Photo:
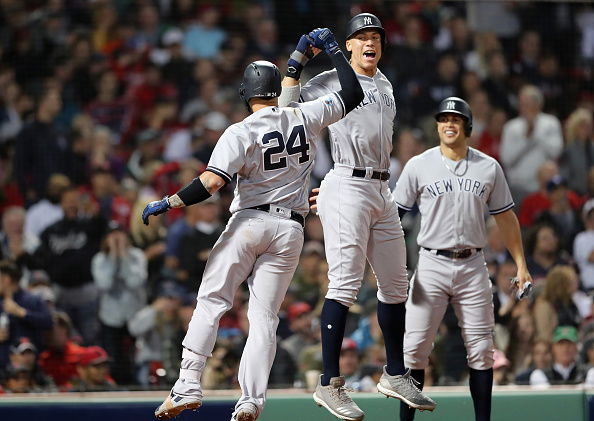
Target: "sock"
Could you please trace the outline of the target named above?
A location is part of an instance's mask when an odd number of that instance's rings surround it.
[[[326,299],[324,303],[320,318],[321,328],[322,349],[323,363],[323,374],[321,380],[322,386],[328,386],[331,378],[339,376],[339,361],[341,348],[345,329],[348,307],[330,299]]]
[[[386,370],[389,375],[400,375],[404,374],[405,370],[403,354],[403,343],[405,328],[405,303],[393,304],[388,304],[378,301],[377,314],[379,325],[381,328],[384,339],[387,359]]]
[[[406,403],[402,402],[400,404],[400,421],[410,421],[414,420],[415,410],[416,409],[410,408]],[[418,386],[421,391],[424,385],[424,370],[420,369],[411,369],[411,376],[420,383]]]
[[[493,369],[479,370],[469,368],[469,382],[470,390],[473,401],[475,412],[475,417],[476,421],[488,421],[490,420],[493,377]]]
[[[183,348],[182,355],[182,360],[180,366],[179,378],[182,379],[197,381],[199,382],[204,368],[206,363],[207,357],[203,355],[195,353],[189,349]]]

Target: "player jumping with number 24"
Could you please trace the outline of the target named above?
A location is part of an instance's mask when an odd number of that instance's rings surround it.
[[[357,106],[363,98],[363,90],[329,29],[319,29],[300,39],[304,52],[313,55],[311,46],[326,51],[338,73],[340,89],[326,94],[313,101],[282,108],[278,108],[278,97],[281,92],[281,77],[277,67],[270,62],[258,61],[248,64],[239,93],[253,114],[228,128],[217,143],[206,169],[201,175],[174,195],[148,204],[142,214],[143,223],[148,224],[150,215],[158,215],[172,208],[187,206],[201,202],[232,180],[233,175],[237,173],[237,186],[230,210],[233,214],[210,254],[197,297],[197,303],[184,340],[179,377],[165,401],[154,411],[158,419],[173,418],[186,409],[198,409],[202,404],[201,374],[214,347],[220,318],[232,305],[234,296],[241,283],[246,282],[250,293],[248,315],[250,329],[241,359],[238,378],[242,393],[231,419],[237,421],[255,421],[263,410],[270,371],[276,351],[276,331],[279,319],[277,314],[298,263],[304,239],[303,227],[305,215],[309,212],[308,197],[309,180],[320,131],[325,127],[338,121]],[[293,64],[298,69],[303,58]]]

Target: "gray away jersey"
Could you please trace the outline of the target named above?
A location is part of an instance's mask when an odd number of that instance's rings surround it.
[[[208,164],[207,169],[230,182],[234,174],[238,174],[234,198],[230,208],[231,213],[239,210],[265,204],[273,204],[295,210],[305,215],[309,210],[308,202],[309,178],[317,147],[316,143],[322,129],[344,117],[344,106],[339,94],[333,92],[314,101],[302,103],[293,103],[288,107],[267,107],[256,112],[242,121],[227,128],[217,143]]]
[[[443,156],[438,145],[411,159],[405,166],[393,193],[398,206],[410,211],[416,202],[421,213],[421,225],[417,243],[422,247],[434,249],[483,248],[486,244],[485,210],[494,215],[512,209],[514,205],[502,168],[495,159],[473,148],[468,149],[467,158],[457,162],[451,161]]]
[[[388,169],[390,164],[390,155],[392,148],[393,125],[396,111],[392,85],[378,68],[374,77],[356,74],[364,92],[364,100],[342,120],[330,126],[331,149],[334,162],[355,167],[370,167],[378,169]],[[306,101],[320,97],[332,91],[341,90],[336,69],[320,73],[309,81],[301,88],[301,99]]]

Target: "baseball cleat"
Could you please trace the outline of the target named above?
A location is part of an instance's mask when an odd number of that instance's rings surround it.
[[[410,374],[409,368],[404,375],[399,375],[391,376],[386,371],[385,365],[383,373],[377,386],[379,392],[380,392],[388,397],[392,397],[400,400],[404,402],[412,408],[416,409],[433,411],[437,404],[430,398],[424,395],[417,386],[419,384]]]
[[[331,378],[329,386],[321,386],[321,375],[312,398],[318,406],[326,408],[329,412],[338,418],[349,421],[361,421],[364,417],[364,413],[347,393],[346,387],[344,389],[345,380],[343,376]]]
[[[170,394],[160,406],[154,412],[156,418],[161,419],[170,419],[175,417],[185,410],[197,410],[202,404],[202,397],[194,396],[184,396],[176,393],[172,390]]]
[[[239,406],[238,410],[235,411],[230,421],[256,421],[258,413],[257,408],[254,404],[250,403],[246,403]]]

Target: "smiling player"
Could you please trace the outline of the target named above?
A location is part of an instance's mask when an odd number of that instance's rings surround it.
[[[408,285],[404,236],[397,209],[388,185],[393,126],[396,110],[392,85],[377,67],[385,46],[385,32],[378,17],[368,13],[362,13],[352,18],[347,25],[346,49],[351,53],[350,63],[364,91],[364,98],[354,110],[341,121],[329,127],[334,166],[321,183],[317,206],[324,231],[326,254],[329,266],[329,286],[321,316],[323,373],[314,395],[315,402],[339,418],[354,421],[362,420],[365,414],[352,400],[343,388],[345,382],[339,371],[339,360],[348,309],[355,301],[364,276],[366,261],[370,263],[378,283],[378,318],[385,340],[387,363],[378,388],[382,394],[403,400],[406,404],[418,409],[434,410],[436,404],[420,392],[404,366],[403,355],[403,343],[405,312]],[[338,87],[338,78],[335,70],[320,73],[300,88],[299,75],[308,58],[305,42],[299,44],[289,60],[287,75],[283,81],[283,91],[278,101],[281,106],[297,100],[306,101],[325,95]]]

